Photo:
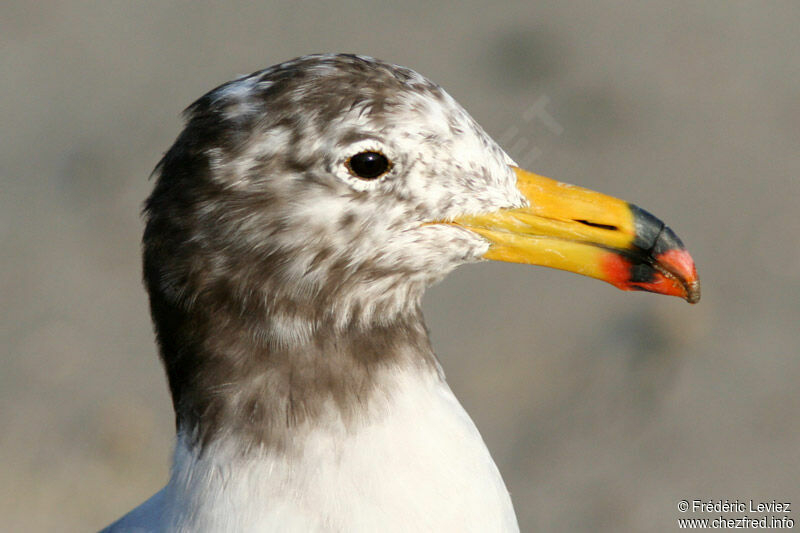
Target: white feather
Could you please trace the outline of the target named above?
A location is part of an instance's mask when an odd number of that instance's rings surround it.
[[[457,532],[519,531],[510,498],[480,434],[445,382],[433,371],[421,372],[416,368],[403,371],[393,369],[385,380],[390,389],[376,413],[354,427],[339,420],[323,427],[317,425],[302,437],[304,442],[294,451],[256,451],[243,458],[237,450],[236,443],[224,438],[204,449],[202,455],[180,438],[176,447],[172,477],[164,489],[105,531],[112,532],[232,532],[237,531],[303,533],[314,532]]]

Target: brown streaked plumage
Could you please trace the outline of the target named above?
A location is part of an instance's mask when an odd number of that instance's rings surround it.
[[[107,529],[121,531],[518,531],[509,495],[481,437],[449,389],[428,340],[419,304],[425,288],[459,265],[487,258],[547,265],[601,278],[625,289],[642,289],[696,300],[700,293],[693,262],[678,238],[656,218],[624,202],[523,172],[443,89],[409,69],[354,55],[305,56],[240,78],[214,89],[187,109],[187,126],[156,168],[157,183],[145,206],[144,273],[156,334],[175,409],[178,438],[171,479],[164,489]]]
[[[325,172],[333,163],[327,150],[315,150],[311,138],[329,137],[331,143],[341,147],[377,137],[379,132],[394,128],[391,115],[404,112],[423,119],[428,103],[443,100],[442,89],[411,71],[356,56],[309,57],[259,72],[215,89],[189,107],[187,127],[157,167],[157,184],[146,206],[147,227],[144,238],[144,271],[157,333],[176,411],[178,429],[206,441],[222,428],[242,433],[255,444],[270,444],[283,438],[285,420],[298,421],[318,413],[314,405],[333,397],[344,412],[367,397],[373,384],[369,383],[370,366],[398,357],[392,347],[405,344],[416,364],[434,364],[418,306],[420,292],[441,272],[428,272],[366,255],[356,262],[350,253],[323,239],[312,243],[300,236],[291,244],[274,237],[297,231],[285,216],[304,195],[343,195],[346,207],[324,225],[332,232],[355,241],[369,221],[360,220],[354,208],[376,202],[373,195],[339,186]],[[356,298],[361,288],[373,280],[384,280],[385,290],[367,306]],[[275,331],[283,321],[306,333],[300,342],[284,342]],[[404,210],[420,221],[433,219],[433,206],[410,202]],[[321,279],[309,284],[290,267],[306,256],[308,274]],[[336,124],[347,114],[369,121],[368,129]],[[408,196],[401,190],[390,190],[381,200],[402,205]],[[266,143],[254,153],[247,150],[278,132],[286,143]],[[395,317],[384,310],[397,306],[402,298],[403,315]],[[250,392],[251,396],[229,398],[231,388]],[[402,224],[387,221],[386,231],[403,230]],[[333,347],[322,363],[312,355]],[[291,383],[290,387],[257,386],[253,383]],[[291,181],[272,183],[273,176],[292,176]],[[432,130],[424,135],[433,143],[438,133]]]

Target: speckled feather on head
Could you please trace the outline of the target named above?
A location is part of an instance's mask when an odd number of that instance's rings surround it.
[[[524,205],[525,200],[516,189],[510,159],[457,103],[438,86],[410,70],[358,55],[306,56],[235,80],[210,91],[187,109],[187,126],[157,167],[158,181],[145,207],[147,226],[144,238],[144,273],[162,356],[168,375],[179,431],[206,442],[221,431],[242,432],[248,444],[284,445],[288,430],[316,417],[333,401],[343,416],[364,403],[374,387],[375,366],[392,364],[436,365],[418,309],[423,290],[459,264],[479,259],[489,246],[482,237],[455,226],[424,225],[430,221]],[[393,162],[389,173],[377,180],[364,180],[348,172],[347,158],[366,150],[383,153]]]
[[[170,480],[162,490],[109,527],[107,531],[209,532],[410,531],[519,532],[509,493],[478,431],[449,388],[432,351],[419,307],[423,290],[458,265],[484,258],[548,266],[602,279],[624,290],[646,290],[696,302],[701,294],[694,263],[678,237],[656,217],[624,201],[520,170],[444,90],[408,69],[353,55],[307,56],[227,83],[205,95],[187,110],[188,125],[157,167],[158,181],[145,209],[144,270],[154,322],[175,408],[178,432]]]

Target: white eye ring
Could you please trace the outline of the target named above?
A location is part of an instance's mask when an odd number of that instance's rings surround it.
[[[367,180],[373,180],[378,179],[391,171],[393,164],[383,153],[376,151],[363,151],[352,156],[346,161],[346,165],[351,174],[359,178]]]
[[[397,159],[392,155],[392,150],[383,144],[373,139],[367,139],[349,145],[341,151],[341,156],[338,158],[334,174],[357,190],[368,190],[376,187],[388,177],[394,175],[398,169]],[[353,158],[362,154],[372,154],[372,153],[380,155],[386,162],[386,168],[373,176],[353,168]]]

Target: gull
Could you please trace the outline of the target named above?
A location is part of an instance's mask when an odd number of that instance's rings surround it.
[[[145,206],[144,273],[157,340],[174,407],[177,433],[170,479],[161,491],[104,530],[110,532],[502,532],[519,530],[509,493],[476,427],[452,393],[432,349],[420,308],[424,290],[461,264],[488,259],[552,267],[601,279],[625,290],[643,290],[698,301],[701,292],[693,260],[675,233],[655,216],[627,202],[533,174],[518,167],[454,99],[439,86],[414,71],[364,56],[327,54],[301,57],[233,80],[207,93],[186,110],[186,126],[156,168],[157,181]]]

